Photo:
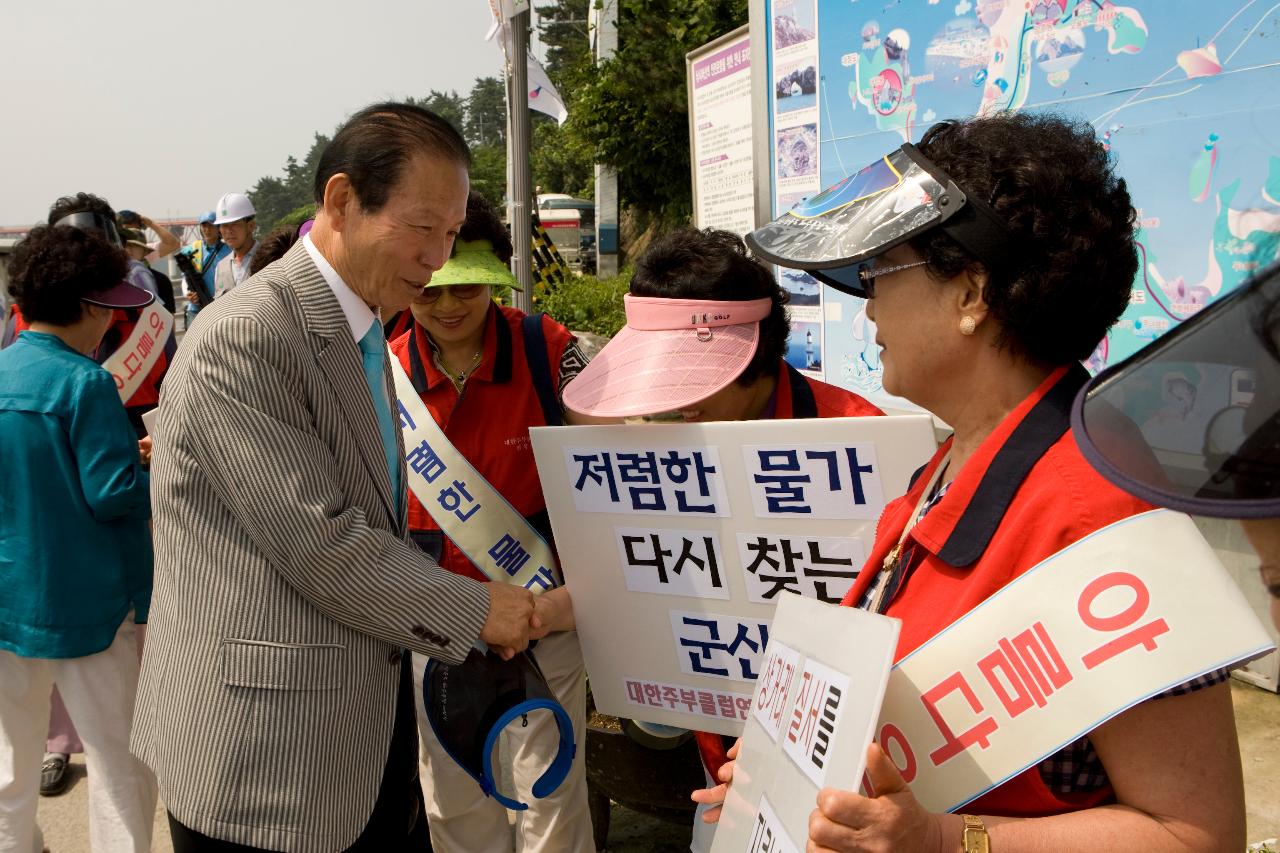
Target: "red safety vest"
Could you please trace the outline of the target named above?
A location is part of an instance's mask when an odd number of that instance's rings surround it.
[[[902,621],[896,660],[902,659],[1030,568],[1102,527],[1153,508],[1103,479],[1082,456],[1069,427],[1070,406],[1078,389],[1089,377],[1079,365],[1056,370],[990,434],[933,507],[907,536],[904,549],[915,543],[909,574],[885,612]],[[1052,815],[1089,808],[1115,800],[1110,785],[1081,795],[1057,795],[1044,784],[1035,766],[965,806],[972,813],[1024,817]],[[862,572],[842,603],[855,604],[873,581],[889,552],[897,543],[933,473],[951,447],[949,440],[917,475],[907,494],[887,504],[879,522],[875,542]]]
[[[453,445],[499,493],[551,543],[550,529],[529,435],[529,427],[547,425],[526,359],[521,324],[525,315],[516,309],[494,305],[487,316],[481,363],[468,378],[461,397],[450,380],[435,366],[426,331],[418,323],[391,344],[392,351],[412,380],[422,400]],[[413,493],[409,494],[408,524],[412,537],[430,553],[437,554],[440,565],[458,574],[484,581],[489,580],[441,531]],[[566,328],[544,314],[542,324],[551,374],[558,384],[561,356],[573,338]]]

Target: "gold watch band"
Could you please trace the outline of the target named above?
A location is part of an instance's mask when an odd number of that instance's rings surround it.
[[[989,837],[985,825],[980,817],[969,815],[961,815],[964,822],[964,826],[962,838],[962,847],[963,853],[990,853]]]

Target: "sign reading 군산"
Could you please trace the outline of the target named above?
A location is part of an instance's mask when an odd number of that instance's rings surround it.
[[[740,733],[750,711],[752,691],[766,664],[775,606],[788,592],[828,603],[838,603],[862,567],[886,498],[905,492],[910,476],[934,450],[932,423],[927,416],[907,416],[665,425],[534,428],[531,435],[596,704],[602,713],[727,734]]]

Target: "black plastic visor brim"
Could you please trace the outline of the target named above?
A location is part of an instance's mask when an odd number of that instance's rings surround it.
[[[1102,371],[1083,388],[1072,405],[1072,429],[1083,455],[1104,477],[1118,487],[1150,503],[1193,514],[1227,518],[1280,518],[1280,386],[1280,355],[1275,348],[1274,320],[1280,311],[1280,266],[1276,264],[1120,363]],[[1244,406],[1233,402],[1231,388],[1207,387],[1232,404],[1206,417],[1198,447],[1183,447],[1183,460],[1198,459],[1197,478],[1178,478],[1180,468],[1160,460],[1141,423],[1136,403],[1122,404],[1142,394],[1153,395],[1154,378],[1166,383],[1189,365],[1201,370],[1237,371],[1255,386]],[[1236,443],[1217,455],[1210,453],[1216,418],[1231,411],[1248,420],[1248,428],[1240,431]]]

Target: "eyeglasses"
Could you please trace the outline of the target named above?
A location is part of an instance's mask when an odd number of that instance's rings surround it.
[[[423,303],[430,304],[436,302],[445,290],[449,291],[451,295],[460,300],[468,300],[477,296],[483,291],[487,290],[487,285],[470,284],[468,285],[445,285],[434,287],[429,286],[425,288],[420,300]]]
[[[868,299],[875,298],[875,284],[876,278],[914,268],[927,265],[928,261],[921,261],[880,268],[876,267],[874,261],[869,264],[859,268],[858,273],[859,278],[862,283]]]

